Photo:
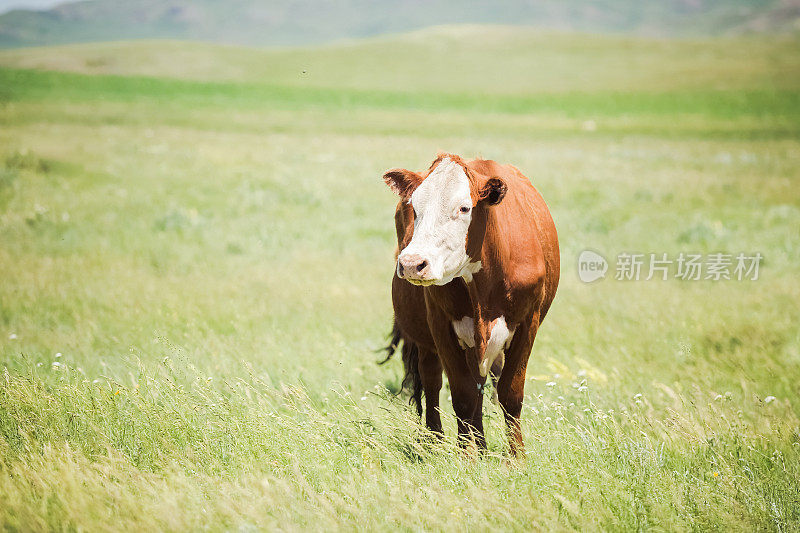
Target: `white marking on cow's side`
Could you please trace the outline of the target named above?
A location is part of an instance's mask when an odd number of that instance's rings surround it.
[[[429,263],[429,284],[444,285],[461,275],[470,280],[474,271],[466,251],[466,239],[472,215],[472,202],[469,179],[462,166],[448,158],[444,158],[416,189],[411,196],[411,202],[416,214],[412,239],[408,246],[400,252],[400,256],[419,255]]]
[[[484,356],[479,366],[480,376],[486,377],[495,360],[504,355],[503,351],[510,343],[513,334],[513,330],[509,330],[505,319],[502,315],[492,323],[490,335]]]
[[[504,350],[506,350],[510,347],[514,334],[515,334],[516,326],[509,328],[509,333],[510,333],[504,345]]]
[[[458,338],[458,342],[462,349],[471,348],[475,347],[474,326],[474,321],[472,317],[466,316],[461,319],[452,321],[452,326],[455,333]]]

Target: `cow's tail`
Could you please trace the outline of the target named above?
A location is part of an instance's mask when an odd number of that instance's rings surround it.
[[[388,335],[389,344],[381,350],[386,352],[386,357],[380,364],[388,362],[400,347],[404,369],[404,376],[401,386],[401,390],[406,390],[410,392],[410,398],[409,402],[415,406],[419,415],[422,415],[422,383],[418,367],[419,351],[418,347],[413,341],[404,338],[395,320],[391,333]]]

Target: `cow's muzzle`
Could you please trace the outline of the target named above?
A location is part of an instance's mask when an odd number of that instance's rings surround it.
[[[399,277],[405,279],[414,284],[426,285],[432,282],[430,262],[420,255],[416,254],[399,255],[397,271]]]

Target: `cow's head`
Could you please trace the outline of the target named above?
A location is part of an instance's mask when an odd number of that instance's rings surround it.
[[[506,183],[499,178],[483,176],[468,169],[458,156],[442,155],[434,161],[429,170],[423,175],[403,169],[394,169],[385,173],[383,177],[388,186],[401,197],[401,201],[413,207],[413,235],[398,255],[397,276],[417,285],[445,285],[457,277],[470,275],[479,259],[480,248],[486,228],[486,209],[501,202],[506,192]]]

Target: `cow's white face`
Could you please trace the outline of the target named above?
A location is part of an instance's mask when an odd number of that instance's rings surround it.
[[[466,248],[467,236],[472,217],[473,204],[469,180],[462,166],[445,157],[411,195],[410,201],[415,213],[414,229],[411,241],[398,255],[398,276],[418,285],[444,285],[466,272],[473,272]]]

